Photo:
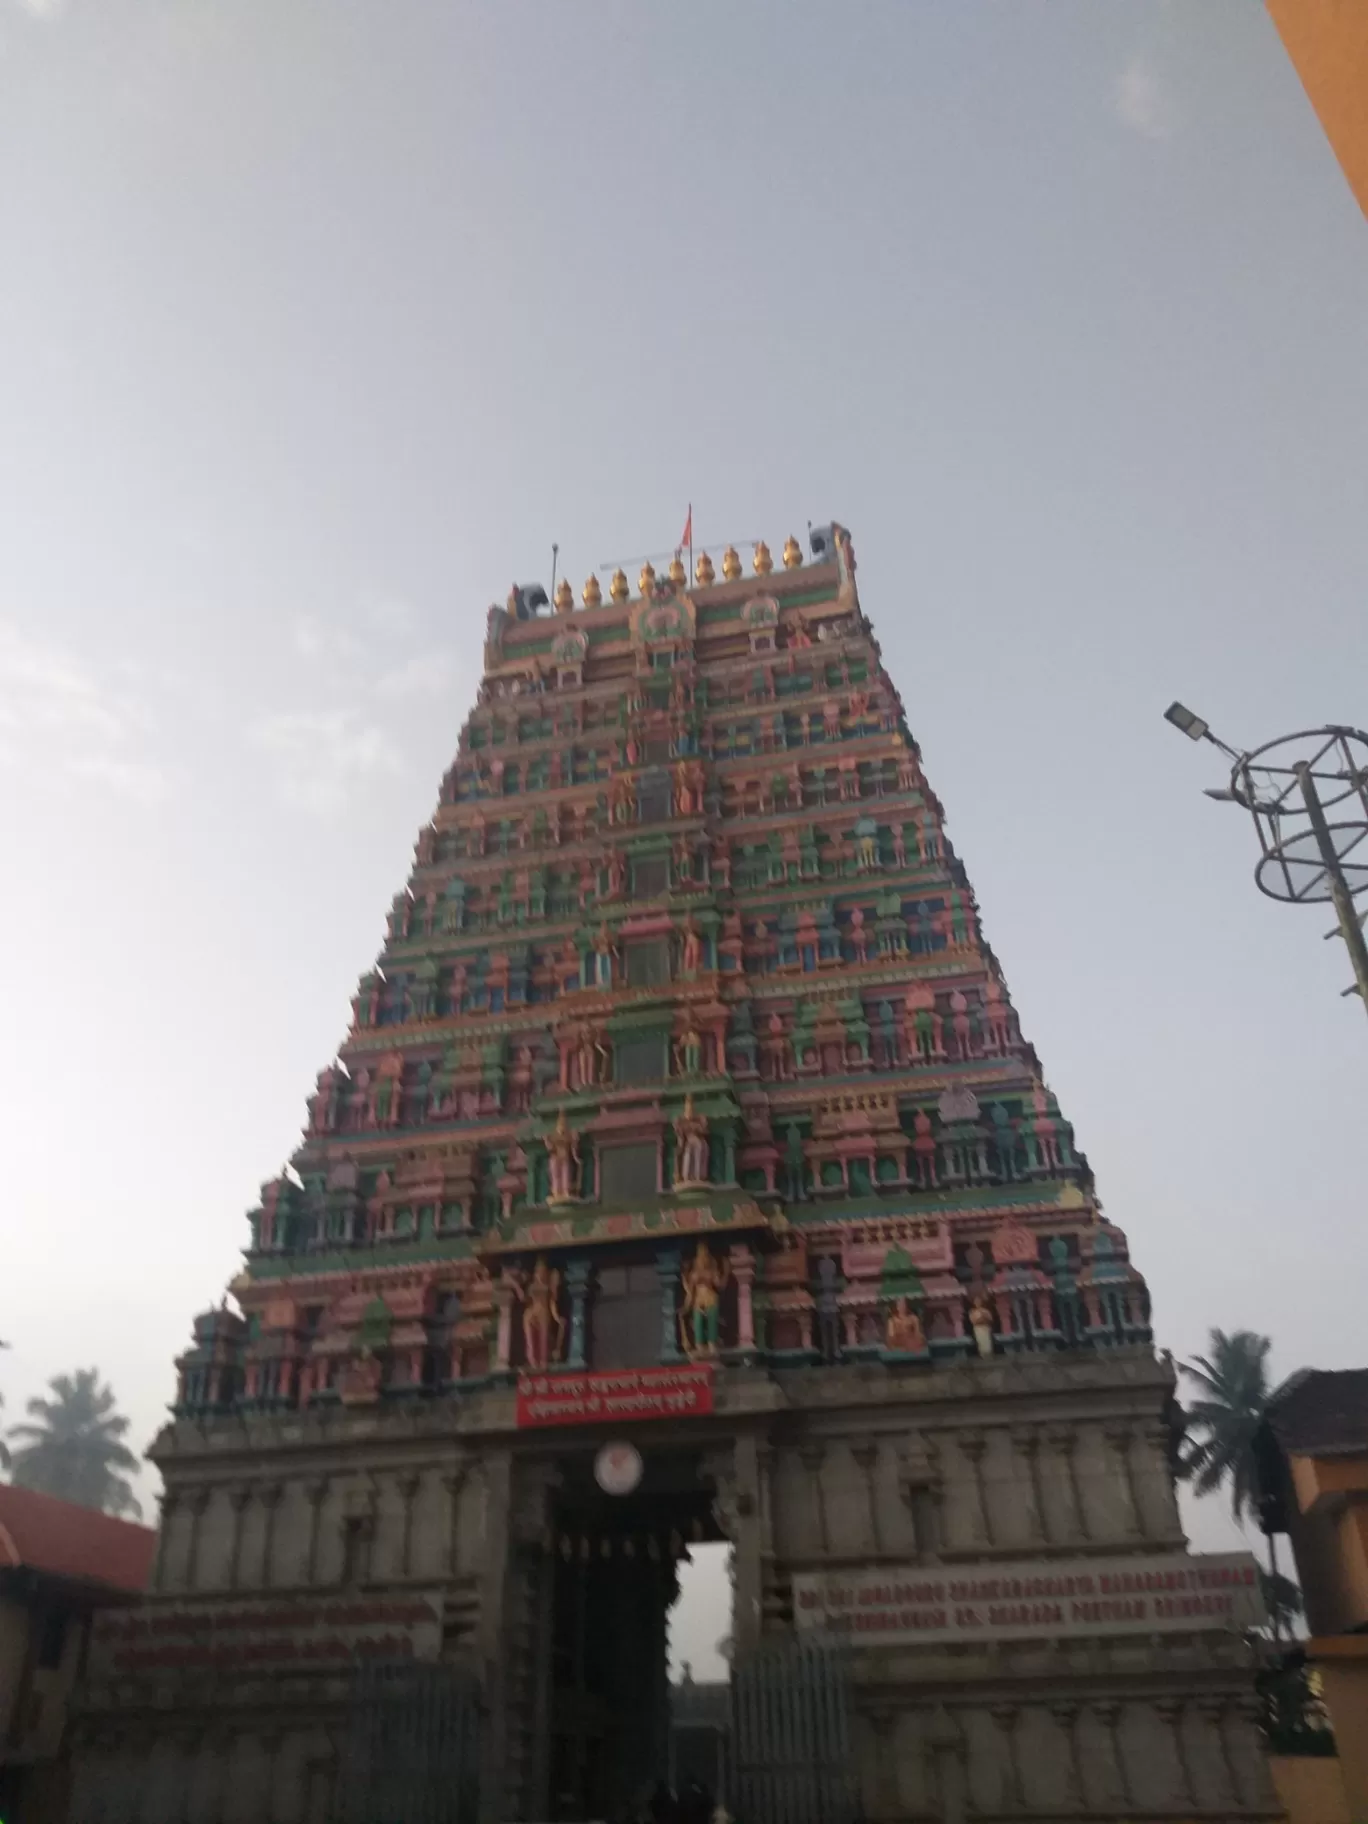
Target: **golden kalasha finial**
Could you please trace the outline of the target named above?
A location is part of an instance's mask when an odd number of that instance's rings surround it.
[[[639,575],[639,592],[642,597],[648,598],[654,593],[656,578],[656,573],[653,565],[648,562],[642,566]]]
[[[684,586],[687,581],[687,570],[678,553],[675,553],[668,570],[669,580],[676,586]]]
[[[630,587],[624,571],[619,567],[614,573],[610,585],[610,594],[613,602],[621,602],[628,599],[630,592]]]
[[[773,568],[773,562],[768,545],[762,540],[755,545],[753,555],[753,569],[756,574],[763,575],[771,573]]]
[[[561,614],[568,614],[572,612],[574,599],[572,587],[567,578],[562,578],[556,588],[554,600],[557,612]]]
[[[695,578],[698,583],[705,586],[713,584],[715,576],[715,569],[709,554],[705,551],[698,556],[695,566]]]
[[[786,568],[793,569],[801,567],[803,560],[801,547],[795,537],[791,535],[787,538],[783,551],[783,561]]]
[[[597,575],[591,574],[586,580],[583,586],[581,598],[586,609],[596,608],[601,604],[602,594]]]
[[[723,575],[728,580],[734,580],[742,575],[742,565],[739,555],[733,546],[729,545],[724,553],[722,563]]]

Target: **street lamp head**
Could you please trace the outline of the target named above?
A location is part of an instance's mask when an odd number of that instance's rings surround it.
[[[1179,702],[1174,701],[1164,713],[1165,719],[1194,741],[1200,741],[1209,735],[1209,724]]]

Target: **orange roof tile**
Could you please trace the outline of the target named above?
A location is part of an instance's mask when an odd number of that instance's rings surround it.
[[[39,1492],[0,1484],[0,1569],[21,1568],[54,1577],[135,1593],[147,1588],[157,1537],[156,1531]]]

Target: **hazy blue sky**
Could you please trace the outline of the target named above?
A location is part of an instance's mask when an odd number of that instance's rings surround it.
[[[692,499],[697,541],[787,534],[836,515],[853,529],[862,590],[1024,1022],[1153,1291],[1159,1342],[1189,1354],[1213,1324],[1271,1331],[1279,1368],[1362,1364],[1368,1030],[1321,912],[1276,909],[1252,886],[1253,831],[1200,794],[1220,770],[1159,720],[1180,694],[1237,743],[1323,719],[1368,723],[1368,229],[1256,0],[846,4],[455,4],[440,0],[0,0],[0,931],[7,966],[0,1071],[5,1180],[1,1381],[12,1413],[50,1373],[95,1361],[111,1376],[142,1444],[156,1428],[191,1321],[234,1273],[256,1191],[289,1154],[473,697],[487,603],[548,570],[553,539],[577,584],[596,563],[673,544]]]

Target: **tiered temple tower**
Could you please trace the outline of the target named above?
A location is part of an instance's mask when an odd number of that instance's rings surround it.
[[[833,525],[744,569],[735,551],[609,586],[515,592],[489,615],[483,683],[336,1061],[321,1073],[292,1165],[264,1188],[235,1301],[196,1320],[172,1419],[152,1452],[167,1483],[156,1588],[141,1618],[114,1623],[94,1652],[80,1765],[82,1817],[340,1819],[364,1774],[347,1718],[354,1655],[458,1669],[479,1715],[478,1814],[485,1820],[605,1816],[661,1765],[666,1605],[690,1539],[731,1541],[738,1672],[779,1642],[842,1637],[854,1775],[867,1819],[1251,1817],[1275,1812],[1252,1734],[1246,1661],[1221,1574],[1185,1557],[1170,1471],[1172,1369],[1151,1350],[1147,1293],[1025,1037],[858,592],[849,534]]]

